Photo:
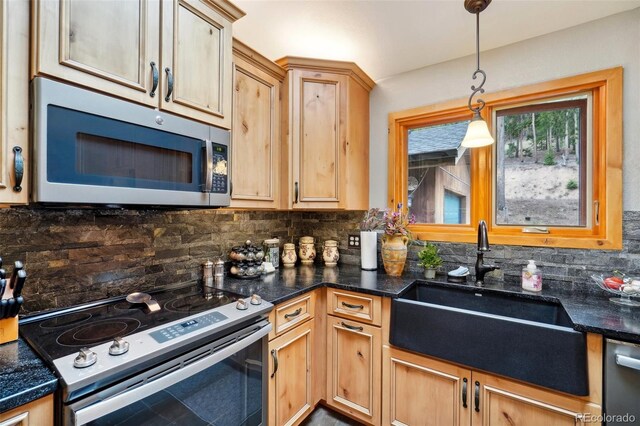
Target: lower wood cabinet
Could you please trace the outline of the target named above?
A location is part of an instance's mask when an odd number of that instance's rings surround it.
[[[586,416],[596,418],[601,415],[601,407],[587,399],[560,393],[504,378],[463,368],[456,365],[411,353],[395,348],[383,346],[383,398],[382,417],[384,425],[436,426],[459,425],[486,426],[539,426],[559,426],[583,424]]]
[[[473,411],[473,425],[526,425],[565,426],[584,424],[583,418],[598,418],[601,414],[601,406],[587,402],[582,399],[545,390],[521,383],[487,374],[473,372],[473,382],[474,396],[477,392],[479,401],[478,410]]]
[[[380,424],[381,360],[381,329],[378,327],[329,315],[327,323],[327,404],[335,408],[367,423],[376,425]]]
[[[383,388],[382,425],[440,426],[451,425],[469,425],[471,420],[472,402],[471,371],[443,362],[402,351],[393,347],[383,346]]]
[[[8,411],[0,414],[0,426],[53,426],[54,407],[53,402],[53,395],[51,394]]]
[[[315,320],[311,319],[269,342],[269,351],[270,361],[268,395],[269,421],[269,426],[295,425],[301,422],[314,408],[312,376],[312,369],[314,362],[313,347],[314,349]]]

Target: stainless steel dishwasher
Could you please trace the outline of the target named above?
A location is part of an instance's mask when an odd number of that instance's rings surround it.
[[[605,382],[604,405],[606,425],[623,425],[638,424],[640,420],[640,405],[637,401],[640,397],[640,345],[615,340],[607,339],[606,344],[604,378]]]

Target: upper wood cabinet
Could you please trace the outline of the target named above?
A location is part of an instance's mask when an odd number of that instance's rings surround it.
[[[163,0],[162,15],[162,70],[166,82],[160,108],[227,128],[231,128],[232,46],[232,33],[230,16],[224,16],[225,10],[218,7],[210,7],[218,5],[198,0]]]
[[[157,70],[160,65],[159,45],[160,3],[156,0],[102,1],[98,2],[78,0],[37,0],[33,8],[33,73],[55,77],[138,102],[157,107],[159,95],[149,96],[153,86],[153,63]]]
[[[29,85],[28,76],[29,52],[29,2],[26,0],[0,1],[0,204],[7,205],[26,204],[28,200],[28,169]]]
[[[294,209],[368,209],[369,155],[369,92],[375,84],[355,63],[288,57],[275,61],[287,70],[284,88],[283,104],[283,128],[284,136],[283,157],[289,166],[283,182],[283,194],[287,196],[286,207]]]
[[[80,0],[37,0],[33,8],[33,47],[32,74],[51,76],[134,101],[223,127],[229,128],[231,123],[231,23],[245,14],[226,0],[121,0],[95,2]]]
[[[280,155],[281,139],[280,124],[281,90],[286,71],[277,65],[235,39],[233,45],[233,70],[232,145],[231,180],[232,184],[231,207],[256,208],[281,208],[280,187],[281,160]]]

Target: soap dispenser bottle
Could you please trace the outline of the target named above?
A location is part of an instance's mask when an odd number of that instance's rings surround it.
[[[527,266],[523,268],[522,273],[522,287],[524,290],[537,292],[542,290],[542,275],[540,271],[537,267],[534,260],[529,260]]]

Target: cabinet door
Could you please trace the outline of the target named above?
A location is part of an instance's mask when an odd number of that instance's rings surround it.
[[[53,403],[53,395],[51,394],[6,412],[0,413],[0,426],[49,426],[53,425],[54,406]]]
[[[394,348],[383,346],[383,390],[382,425],[409,426],[468,426],[471,420],[472,400],[471,371],[449,364],[417,355]]]
[[[347,413],[368,423],[380,425],[381,357],[381,329],[377,327],[331,316],[329,314],[327,324],[327,404]]]
[[[292,70],[292,116],[290,127],[292,138],[292,209],[321,208],[342,208],[345,160],[346,134],[346,114],[347,76],[320,72]]]
[[[158,94],[152,96],[154,77],[153,62],[159,74],[159,0],[121,0],[99,1],[73,0],[41,0],[35,2],[33,20],[35,50],[34,73],[56,77],[110,94],[153,106],[158,106]]]
[[[29,2],[25,0],[2,1],[0,5],[0,204],[26,204],[28,200],[28,168],[26,170],[28,155],[29,101],[28,71],[29,57]],[[19,164],[22,156],[22,165]],[[23,172],[20,180],[20,171]]]
[[[268,404],[269,425],[278,426],[296,424],[310,413],[313,408],[311,371],[313,363],[314,320],[313,319],[273,340],[269,344],[270,359]]]
[[[233,75],[233,117],[231,179],[233,190],[231,196],[231,207],[279,208],[280,162],[280,98],[281,82],[253,65],[240,58],[234,58]]]
[[[231,124],[232,44],[231,22],[199,0],[163,0],[162,16],[162,49],[161,108],[185,116],[229,129]]]
[[[473,426],[494,426],[529,425],[566,426],[587,423],[593,423],[601,414],[601,407],[576,397],[545,390],[532,386],[487,374],[473,372],[473,399],[474,403],[473,420]],[[478,410],[474,410],[476,394],[479,401]]]

